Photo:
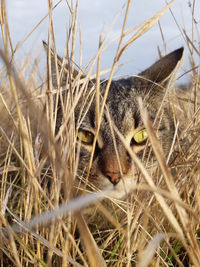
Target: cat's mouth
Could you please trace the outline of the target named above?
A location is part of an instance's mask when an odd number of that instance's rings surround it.
[[[110,192],[108,198],[122,199],[129,195],[131,191],[133,191],[136,185],[137,181],[132,173],[129,175],[124,175],[119,177],[118,173],[114,174],[113,175],[112,179],[113,178],[116,178],[116,182],[111,182],[109,178],[102,174],[96,175],[90,175],[88,179],[84,178],[83,176],[79,176],[79,181],[77,186],[76,186],[79,190],[87,192],[95,191],[104,190],[108,188],[112,188],[113,189],[111,193]],[[117,176],[115,177],[114,176],[115,174]]]
[[[121,178],[117,184],[115,185],[113,185],[113,190],[109,195],[109,197],[117,199],[123,199],[127,197],[135,188],[136,184],[134,177],[128,177],[124,176],[126,177]]]

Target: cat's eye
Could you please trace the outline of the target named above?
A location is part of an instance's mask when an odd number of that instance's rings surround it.
[[[148,134],[146,129],[143,129],[139,131],[134,134],[133,138],[135,143],[140,144],[144,143],[147,139],[148,138]]]
[[[94,134],[89,131],[81,129],[79,129],[77,135],[79,140],[83,143],[88,145],[92,145],[93,143],[94,138]]]

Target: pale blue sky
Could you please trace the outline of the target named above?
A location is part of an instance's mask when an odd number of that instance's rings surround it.
[[[116,14],[120,14],[112,28],[109,40],[120,33],[123,20],[124,9],[121,9],[127,1],[117,0],[103,0],[99,1],[95,0],[79,0],[79,23],[82,35],[82,45],[83,65],[87,64],[97,51],[99,36],[100,32],[106,33],[111,25]],[[12,41],[14,46],[20,42],[33,28],[48,11],[47,0],[6,0],[7,8]],[[136,74],[152,63],[158,58],[157,46],[163,51],[163,44],[158,24],[156,24],[152,29],[134,43],[126,52],[119,62],[125,64],[115,75],[127,75]],[[127,29],[137,25],[151,17],[165,5],[166,1],[162,0],[133,0],[128,18]],[[58,53],[62,56],[66,39],[66,34],[69,23],[69,10],[65,0],[54,10],[54,26]],[[187,46],[169,10],[161,19],[160,21],[167,46],[167,53],[181,46]],[[34,56],[41,55],[42,45],[42,40],[47,40],[48,26],[48,17],[38,28],[24,44],[20,52],[20,57],[24,56],[31,51]],[[185,27],[190,37],[192,28],[191,11],[188,4],[189,0],[175,0],[171,10],[175,16],[178,23],[181,28]],[[102,60],[102,69],[106,68],[111,66],[113,58],[115,54],[117,42],[115,42],[103,53]],[[198,23],[197,26],[199,29],[200,19],[200,0],[196,0],[196,5],[194,17]],[[76,56],[76,60],[79,61],[79,47],[77,44]],[[185,69],[189,68],[186,52]],[[200,40],[195,36],[197,43]]]

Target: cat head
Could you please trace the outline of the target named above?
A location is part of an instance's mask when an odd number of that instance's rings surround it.
[[[134,164],[129,154],[111,125],[114,125],[123,136],[127,145],[142,159],[144,150],[149,151],[146,146],[148,139],[148,134],[143,124],[138,103],[138,97],[142,98],[144,104],[148,111],[151,120],[153,123],[163,100],[170,79],[173,73],[183,56],[183,48],[180,48],[162,58],[138,75],[124,79],[113,81],[110,86],[102,119],[98,136],[96,142],[91,169],[88,177],[88,169],[98,121],[97,118],[96,99],[94,86],[89,85],[84,97],[81,98],[75,109],[75,119],[77,138],[77,144],[79,153],[79,160],[77,178],[84,182],[85,178],[88,178],[87,184],[92,190],[99,189],[103,189],[112,184],[116,187],[113,196],[117,198],[122,198],[131,188],[136,182],[135,171]],[[172,143],[174,132],[174,123],[169,107],[169,103],[164,103],[159,116],[158,122],[155,127],[158,138],[162,144],[163,150],[166,155]],[[107,81],[103,81],[100,87],[100,108],[107,84]],[[62,113],[57,115],[62,118]]]

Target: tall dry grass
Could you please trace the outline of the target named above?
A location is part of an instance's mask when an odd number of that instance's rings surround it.
[[[74,57],[77,29],[78,0],[74,8],[68,3],[71,14],[71,28],[69,29],[63,59],[57,57],[52,15],[54,8],[51,1],[48,1],[49,11],[47,16],[49,20],[48,43],[45,47],[47,51],[47,74],[42,85],[38,83],[38,68],[37,61],[31,66],[27,63],[20,68],[16,68],[13,62],[17,48],[13,48],[7,17],[5,1],[1,0],[0,22],[3,45],[0,54],[3,66],[0,72],[0,109],[1,113],[0,124],[0,175],[1,179],[0,206],[0,258],[1,266],[194,266],[200,266],[199,224],[200,220],[200,191],[199,183],[200,179],[199,99],[199,83],[198,68],[195,64],[193,53],[199,54],[199,49],[187,33],[183,31],[185,46],[191,54],[191,87],[185,91],[178,90],[177,97],[173,104],[176,130],[168,161],[164,158],[152,126],[141,103],[144,124],[148,131],[153,150],[158,162],[158,167],[154,173],[149,173],[143,164],[131,150],[127,148],[140,174],[145,179],[145,183],[137,185],[129,200],[113,202],[113,210],[121,209],[124,216],[119,221],[100,200],[110,193],[113,189],[108,187],[104,192],[88,193],[75,198],[73,182],[77,174],[78,153],[76,149],[76,130],[74,124],[74,110],[80,98],[84,97],[85,92],[92,80],[93,86],[89,86],[90,90],[96,90],[96,102],[98,117],[96,134],[89,164],[91,167],[93,154],[110,85],[120,57],[133,42],[157,23],[159,19],[172,5],[173,1],[157,14],[132,31],[126,30],[126,23],[131,1],[127,1],[123,25],[116,54],[111,67],[102,106],[99,105],[100,78],[103,72],[100,68],[101,56],[106,46],[106,38],[100,37],[98,52],[87,72],[78,68],[74,63]],[[81,211],[91,204],[100,212],[103,219],[109,222],[107,229],[98,228],[98,223],[92,227],[88,226]],[[56,69],[56,90],[52,83],[52,74],[51,61],[55,61]],[[58,108],[62,109],[64,119],[60,128],[55,126],[59,123]],[[124,138],[113,125],[114,131],[125,145]],[[28,79],[25,74],[31,67],[30,75]],[[92,76],[96,64],[97,63],[96,75]],[[127,40],[124,44],[124,39],[131,35]]]

